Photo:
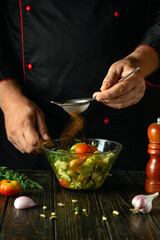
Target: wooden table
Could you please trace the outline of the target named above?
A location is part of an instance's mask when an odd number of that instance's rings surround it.
[[[25,171],[25,174],[30,178],[38,182],[43,186],[43,190],[38,189],[30,190],[22,190],[20,195],[25,195],[30,197],[39,204],[38,207],[25,210],[16,210],[13,205],[15,197],[8,198],[1,195],[0,198],[0,239],[3,240],[57,240],[92,240],[111,239],[118,240],[133,239],[137,240],[142,239],[148,240],[152,239],[156,240],[160,239],[160,197],[156,198],[153,203],[152,213],[148,214],[134,214],[130,211],[132,198],[136,195],[144,193],[145,172],[131,172],[121,171],[113,172],[111,177],[110,175],[100,190],[83,192],[74,190],[68,190],[61,187],[50,171]],[[57,220],[53,219],[50,220],[51,212],[56,212],[58,218]],[[79,211],[78,215],[72,210],[78,207]],[[65,203],[64,207],[57,206],[57,203]],[[113,210],[119,211],[119,215],[114,215]],[[73,199],[78,200],[77,204],[72,202]],[[102,220],[102,216],[107,217],[106,221]],[[40,214],[45,214],[46,217],[41,217]],[[47,209],[43,209],[43,206],[47,206]],[[86,208],[86,213],[82,211]]]

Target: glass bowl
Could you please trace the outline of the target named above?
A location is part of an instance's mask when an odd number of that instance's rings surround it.
[[[42,148],[56,176],[59,182],[62,186],[66,188],[79,190],[88,189],[96,189],[101,187],[110,171],[112,167],[115,160],[119,154],[123,146],[119,143],[114,141],[102,139],[86,139],[84,143],[95,146],[98,149],[93,153],[75,153],[74,149],[78,144],[76,139],[74,143],[72,141],[72,146],[68,146],[66,150],[61,144],[60,140],[56,139],[42,143]]]

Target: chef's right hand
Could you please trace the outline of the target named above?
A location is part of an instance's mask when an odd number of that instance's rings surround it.
[[[12,93],[7,98],[8,92],[8,90],[4,97],[6,101],[3,101],[2,107],[1,107],[4,114],[5,122],[5,126],[8,140],[20,151],[23,153],[39,153],[42,151],[40,145],[41,147],[41,143],[50,139],[46,125],[44,115],[37,105],[30,100],[22,94],[16,91],[15,91],[13,95]],[[3,83],[0,83],[0,87],[1,85]]]

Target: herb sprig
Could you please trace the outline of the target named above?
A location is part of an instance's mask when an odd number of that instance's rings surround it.
[[[79,211],[79,207],[76,207],[71,210],[74,212]]]
[[[10,180],[15,180],[19,182],[21,186],[22,189],[32,189],[34,188],[43,189],[43,188],[40,184],[36,182],[31,179],[30,179],[22,173],[22,174],[19,173],[13,170],[8,170],[7,167],[3,166],[1,166],[0,169],[0,181],[5,180],[3,179]]]

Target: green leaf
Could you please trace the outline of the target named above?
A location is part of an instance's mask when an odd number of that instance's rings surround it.
[[[0,169],[0,181],[5,180],[3,179],[10,180],[14,180],[19,182],[21,186],[22,189],[31,189],[35,188],[39,189],[43,189],[43,187],[38,183],[29,178],[23,174],[21,174],[15,171],[11,170],[7,170],[7,167],[3,166],[1,166]]]
[[[80,208],[76,207],[71,210],[74,212],[79,211],[79,209]]]

